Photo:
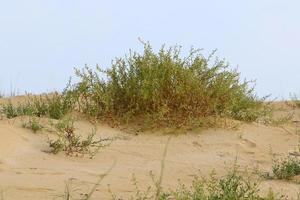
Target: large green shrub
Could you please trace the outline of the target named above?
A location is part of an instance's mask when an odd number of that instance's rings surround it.
[[[206,58],[197,49],[192,49],[187,57],[182,58],[180,47],[175,46],[167,49],[162,47],[157,54],[153,50],[150,44],[145,44],[143,54],[132,52],[123,58],[119,58],[114,61],[111,68],[107,70],[103,70],[98,67],[95,71],[87,67],[82,70],[76,70],[76,75],[81,79],[78,83],[69,88],[77,100],[77,107],[81,111],[91,116],[100,117],[113,117],[130,120],[135,119],[140,116],[147,117],[153,121],[171,123],[184,123],[192,119],[196,119],[211,116],[222,116],[247,121],[253,121],[265,113],[264,112],[262,101],[257,98],[248,82],[240,82],[239,73],[235,70],[230,70],[227,63],[223,60],[216,59],[212,61],[213,54]]]

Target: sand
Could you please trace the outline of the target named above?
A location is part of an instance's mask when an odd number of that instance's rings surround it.
[[[13,119],[1,118],[0,123],[0,186],[5,200],[25,199],[23,200],[61,199],[67,185],[73,194],[79,195],[87,193],[104,173],[115,163],[113,168],[98,186],[92,199],[112,199],[108,188],[119,197],[127,198],[132,195],[135,190],[132,180],[133,174],[143,190],[154,183],[149,175],[150,171],[157,176],[160,170],[162,155],[167,141],[170,136],[162,131],[158,131],[135,134],[116,128],[112,128],[103,124],[97,124],[97,137],[113,137],[117,138],[110,146],[103,148],[92,160],[88,157],[67,157],[63,152],[55,155],[46,152],[48,148],[47,140],[55,134],[45,130],[35,134],[30,130],[22,128],[22,123],[26,118],[20,117]],[[296,112],[295,118],[286,126],[268,126],[258,123],[242,124],[237,130],[217,129],[190,131],[184,134],[172,135],[165,160],[165,168],[163,180],[164,189],[173,188],[178,185],[178,178],[183,183],[190,185],[194,175],[208,176],[213,169],[221,176],[237,162],[241,169],[246,169],[250,172],[257,170],[264,172],[271,170],[273,156],[285,156],[298,148],[299,136],[296,132],[299,110],[294,110],[281,103],[276,115],[280,116],[289,112]],[[287,194],[290,198],[295,197],[300,188],[296,181],[265,180],[259,179],[261,193],[266,193],[271,186],[275,192]],[[86,136],[95,126],[86,120],[78,120],[75,125],[77,132]],[[43,119],[46,123],[49,119]]]

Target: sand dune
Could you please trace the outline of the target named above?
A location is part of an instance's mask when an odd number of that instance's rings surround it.
[[[77,194],[84,193],[92,187],[103,173],[116,161],[116,164],[110,173],[104,179],[98,187],[92,199],[109,199],[111,195],[108,191],[108,184],[113,193],[125,198],[130,196],[134,190],[132,183],[132,175],[135,174],[136,178],[140,183],[141,189],[153,184],[148,172],[153,171],[154,174],[159,174],[162,153],[169,136],[159,131],[152,133],[141,133],[137,135],[101,124],[97,124],[97,137],[118,137],[110,146],[103,148],[93,160],[86,157],[67,157],[62,153],[55,155],[45,152],[48,148],[47,139],[54,133],[43,131],[35,134],[29,130],[22,128],[22,117],[14,119],[0,119],[0,187],[6,200],[17,199],[33,200],[38,199],[58,199],[64,192],[66,184]],[[295,132],[295,122],[283,127],[273,127],[255,123],[242,125],[236,130],[211,129],[202,131],[191,131],[187,133],[172,136],[167,153],[165,173],[163,181],[164,188],[176,187],[178,178],[187,185],[191,184],[192,179],[195,174],[207,176],[214,168],[219,175],[224,174],[233,164],[236,160],[242,169],[271,171],[272,155],[284,156],[297,148],[299,137]],[[275,192],[282,192],[294,198],[300,187],[294,181],[260,180],[260,188],[262,193],[266,193],[271,186]],[[88,134],[94,126],[87,121],[79,120],[76,124],[76,132],[84,134]],[[283,111],[278,111],[277,116],[290,111],[284,111],[284,107]]]

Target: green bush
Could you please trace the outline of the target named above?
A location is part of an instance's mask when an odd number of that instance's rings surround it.
[[[12,118],[16,117],[20,115],[19,111],[20,110],[16,108],[11,104],[13,103],[9,103],[3,106],[3,111],[5,114],[7,118]]]
[[[27,128],[30,129],[35,133],[38,131],[43,129],[43,127],[35,117],[31,118],[27,121],[29,122],[25,122],[22,124],[23,128]]]
[[[294,94],[292,95],[291,96],[291,100],[294,105],[296,108],[300,108],[300,99],[296,96],[298,95]]]
[[[274,160],[273,163],[272,170],[275,177],[279,179],[289,179],[295,176],[300,174],[300,160],[292,157],[288,157],[280,160]]]
[[[79,82],[68,89],[72,94],[77,103],[77,108],[82,112],[90,116],[101,118],[113,117],[129,121],[137,118],[141,116],[145,117],[156,123],[168,124],[172,123],[177,124],[183,124],[192,119],[210,116],[217,116],[230,117],[234,119],[246,121],[253,121],[262,116],[267,114],[264,103],[264,99],[258,99],[247,81],[241,82],[239,74],[236,70],[230,70],[226,62],[217,58],[213,61],[211,61],[213,54],[206,58],[195,49],[192,49],[187,57],[181,58],[181,52],[180,47],[175,46],[168,49],[162,47],[157,54],[154,52],[149,44],[145,44],[143,53],[130,52],[130,54],[124,58],[118,58],[113,63],[111,69],[103,70],[98,67],[95,71],[87,67],[82,70],[76,70],[76,75],[80,78]]]

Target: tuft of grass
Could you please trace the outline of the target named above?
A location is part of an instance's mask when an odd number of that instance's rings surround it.
[[[148,187],[145,192],[139,189],[137,180],[134,177],[134,184],[136,188],[136,193],[129,199],[134,200],[152,200],[156,199],[163,200],[250,200],[248,199],[257,200],[280,200],[286,199],[286,196],[276,194],[270,189],[267,195],[264,196],[260,195],[259,184],[243,176],[238,172],[238,168],[234,167],[223,177],[217,178],[216,173],[213,171],[208,179],[202,178],[196,176],[194,177],[193,184],[189,187],[183,184],[179,184],[178,189],[173,189],[162,191],[158,197],[156,196],[158,187],[151,188],[153,187]],[[112,194],[114,200],[121,199],[123,198],[117,198],[116,195]]]
[[[23,116],[23,115],[40,117],[44,116],[49,117],[53,119],[60,119],[72,110],[73,102],[72,104],[72,99],[67,95],[65,93],[61,94],[57,93],[52,93],[54,94],[44,95],[31,97],[27,96],[27,102],[14,105],[10,102],[7,104],[3,106],[3,110],[6,115],[7,118],[13,118],[19,116]]]
[[[24,122],[22,125],[23,128],[27,128],[32,130],[35,133],[43,129],[43,127],[35,117],[31,118],[30,118],[28,122]]]
[[[290,122],[291,122],[294,116],[294,113],[288,113],[282,116],[277,118],[272,117],[268,118],[265,122],[264,120],[264,124],[275,126],[280,126],[278,127],[285,125]]]
[[[292,94],[294,95],[291,95],[291,99],[292,101],[293,107],[298,108],[300,108],[300,100],[296,94]]]
[[[216,58],[212,60],[214,52],[206,58],[202,55],[198,49],[192,49],[187,57],[181,57],[181,49],[177,46],[168,48],[162,47],[158,53],[154,52],[149,43],[144,43],[144,50],[142,54],[135,52],[131,52],[123,58],[117,58],[113,63],[111,68],[107,70],[102,70],[98,65],[95,71],[88,67],[81,70],[77,69],[76,74],[80,79],[78,83],[73,85],[69,85],[67,90],[75,102],[77,110],[89,116],[104,119],[116,119],[122,122],[133,122],[141,117],[159,126],[165,126],[172,125],[179,126],[187,124],[192,119],[197,119],[212,116],[222,116],[244,121],[255,121],[260,117],[268,114],[269,111],[263,103],[265,99],[259,99],[254,93],[254,89],[248,85],[252,84],[247,81],[241,82],[239,73],[235,70],[230,70],[227,61]]]
[[[190,189],[186,188],[183,184],[178,189],[174,191],[166,192],[161,199],[192,200],[204,199],[229,200],[234,199],[238,200],[249,199],[263,199],[258,194],[259,190],[258,188],[258,184],[247,179],[238,174],[237,170],[232,170],[225,176],[219,179],[215,177],[215,173],[212,173],[210,179],[206,180],[202,180],[197,177],[194,180],[192,185]]]
[[[12,118],[16,117],[20,115],[19,109],[18,109],[13,106],[11,102],[3,106],[3,112],[5,113],[6,117],[10,119],[11,118]]]
[[[67,130],[72,130],[76,129],[74,127],[74,119],[70,118],[72,117],[68,117],[63,119],[62,119],[58,121],[55,125],[55,127],[58,131],[62,133],[66,131]]]
[[[275,159],[273,162],[272,171],[275,177],[279,179],[289,179],[295,176],[300,174],[300,160],[296,158],[289,156],[285,158],[283,158],[280,160]]]

